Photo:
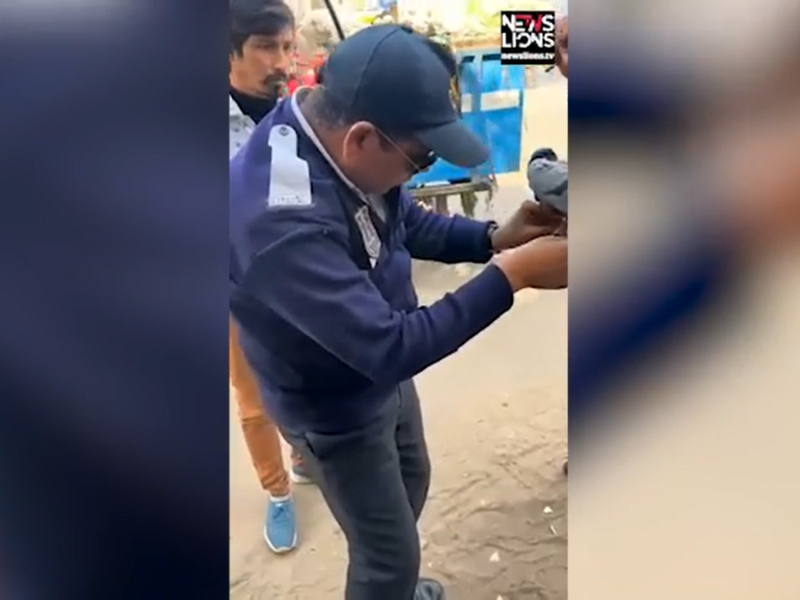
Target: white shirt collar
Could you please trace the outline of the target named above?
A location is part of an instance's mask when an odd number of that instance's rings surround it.
[[[316,134],[300,109],[297,97],[301,92],[309,90],[310,88],[301,87],[292,95],[290,100],[293,113],[306,135],[312,142],[320,153],[342,181],[364,202],[370,203],[369,196],[362,191],[344,174],[324,147]]]
[[[229,96],[229,117],[244,117],[244,115],[240,108],[232,96]]]

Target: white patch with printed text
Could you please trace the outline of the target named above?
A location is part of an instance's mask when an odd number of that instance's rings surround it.
[[[363,206],[355,213],[355,220],[358,227],[366,250],[370,260],[371,267],[375,267],[379,257],[381,248],[381,242],[378,234],[369,215],[369,210],[367,206]]]
[[[270,181],[267,203],[269,208],[292,208],[313,206],[309,169],[308,163],[299,157],[297,151],[298,140],[296,131],[288,125],[276,125],[270,130],[269,143],[271,150]]]

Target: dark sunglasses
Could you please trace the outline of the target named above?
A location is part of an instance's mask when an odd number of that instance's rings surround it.
[[[376,131],[391,145],[402,155],[412,168],[412,173],[415,174],[428,170],[438,159],[436,155],[432,150],[428,150],[424,155],[413,157],[407,153],[386,134],[378,128],[376,127]]]

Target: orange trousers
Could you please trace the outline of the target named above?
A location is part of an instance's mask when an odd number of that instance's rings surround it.
[[[255,376],[246,360],[240,345],[238,328],[231,319],[229,341],[229,362],[230,378],[238,406],[238,412],[246,444],[261,485],[267,492],[276,497],[287,496],[290,490],[289,478],[283,463],[280,436],[277,428],[264,410]],[[300,464],[300,458],[292,448],[292,461],[296,464]]]

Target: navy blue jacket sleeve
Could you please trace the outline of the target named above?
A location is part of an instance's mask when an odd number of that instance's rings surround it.
[[[489,223],[470,219],[459,215],[445,216],[424,210],[417,205],[406,191],[402,191],[399,199],[403,203],[404,219],[407,232],[406,246],[413,258],[451,264],[468,262],[475,263],[484,263],[491,259],[492,253],[488,237]]]
[[[351,368],[376,384],[397,382],[411,377],[450,354],[493,322],[513,305],[513,293],[505,276],[495,265],[490,265],[480,274],[457,290],[428,307],[409,312],[393,310],[370,279],[367,271],[359,269],[348,253],[345,241],[325,225],[301,224],[261,251],[248,271],[243,287],[244,291],[269,307],[281,317]]]

